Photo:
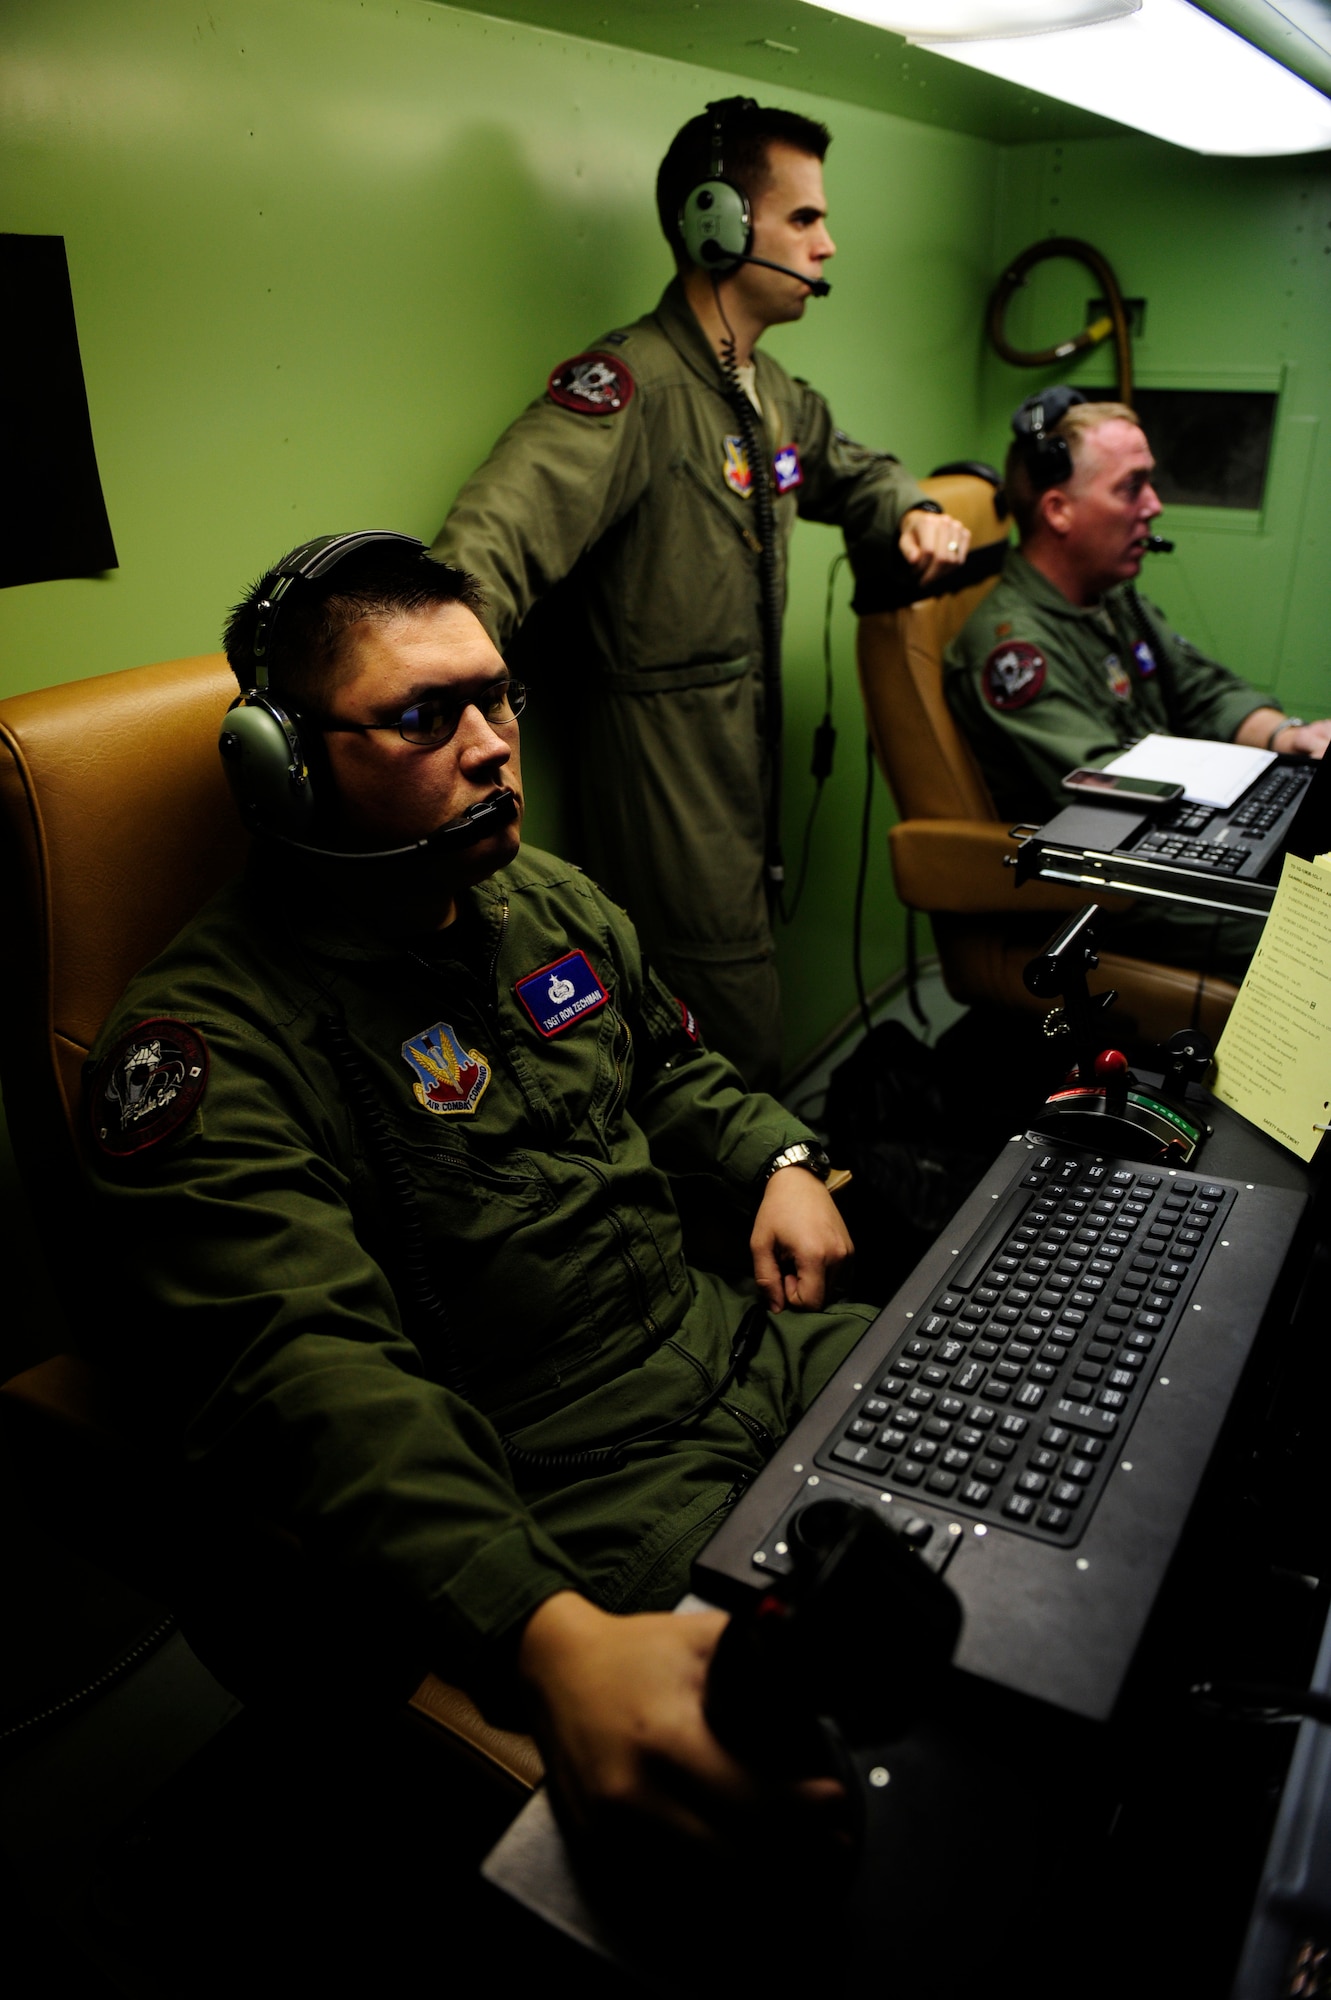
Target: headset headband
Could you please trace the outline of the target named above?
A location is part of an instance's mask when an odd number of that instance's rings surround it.
[[[351,554],[368,545],[379,543],[399,544],[425,556],[425,545],[413,537],[393,531],[365,530],[317,537],[296,547],[265,575],[259,586],[258,618],[251,650],[256,667],[256,687],[260,692],[268,688],[267,654],[271,645],[281,604],[293,583],[317,581]]]
[[[1026,398],[1012,415],[1011,427],[1032,483],[1038,491],[1044,491],[1067,480],[1072,474],[1072,458],[1066,439],[1054,433],[1069,409],[1088,400],[1084,393],[1071,385],[1055,384]]]

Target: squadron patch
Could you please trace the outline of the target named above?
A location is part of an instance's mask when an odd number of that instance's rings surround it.
[[[474,1113],[492,1075],[491,1068],[479,1051],[465,1049],[449,1024],[439,1021],[402,1044],[401,1055],[415,1074],[412,1090],[417,1102],[433,1115],[468,1115]]]
[[[1038,648],[1026,642],[1014,642],[996,647],[987,658],[982,675],[983,694],[994,709],[1006,712],[1022,708],[1039,694],[1045,682],[1047,668],[1045,658]]]
[[[1157,671],[1157,662],[1151,647],[1147,642],[1140,640],[1133,644],[1132,651],[1141,677],[1148,677]]]
[[[1117,699],[1126,700],[1131,699],[1132,685],[1130,678],[1116,654],[1110,654],[1106,656],[1105,664],[1109,688]]]
[[[597,1010],[609,1001],[609,993],[591,966],[584,952],[577,950],[516,982],[515,991],[522,1005],[543,1037],[550,1038],[569,1028],[586,1013]]]
[[[552,400],[561,406],[579,414],[608,415],[619,411],[631,400],[635,389],[634,379],[623,361],[614,356],[595,351],[572,358],[558,366],[549,377],[547,387]]]
[[[803,485],[803,473],[798,448],[793,442],[777,452],[773,460],[773,471],[776,491],[779,495]]]
[[[748,498],[752,489],[752,474],[743,438],[731,436],[723,439],[723,472],[726,485],[743,498]]]
[[[89,1095],[89,1113],[93,1142],[105,1156],[125,1159],[167,1139],[185,1122],[203,1095],[208,1075],[208,1052],[202,1037],[189,1025],[171,1018],[150,1018],[130,1029],[98,1066]]]

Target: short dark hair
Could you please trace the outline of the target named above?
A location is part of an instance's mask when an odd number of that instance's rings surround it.
[[[832,140],[826,125],[795,112],[759,105],[750,100],[738,100],[724,113],[722,153],[725,178],[737,184],[753,205],[770,178],[768,147],[775,141],[822,161]],[[661,227],[680,265],[688,261],[679,226],[679,213],[690,190],[712,176],[712,115],[706,111],[689,120],[674,137],[657,173],[656,200]]]
[[[293,582],[280,605],[266,659],[270,685],[301,701],[325,700],[339,678],[343,638],[352,627],[365,619],[389,619],[441,603],[457,603],[478,614],[486,602],[479,583],[470,573],[443,564],[398,542],[370,543],[346,556],[323,578]],[[227,658],[243,691],[256,685],[258,668],[253,652],[263,586],[273,572],[267,570],[228,616],[223,638]]]

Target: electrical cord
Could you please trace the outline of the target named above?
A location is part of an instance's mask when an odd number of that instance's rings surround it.
[[[785,914],[787,923],[793,923],[801,903],[806,883],[813,828],[823,794],[824,786],[833,769],[836,735],[833,719],[834,691],[831,634],[835,578],[849,557],[843,552],[834,557],[829,565],[823,622],[822,649],[824,673],[824,714],[814,733],[811,774],[815,781],[815,789],[805,822],[796,889]]]
[[[770,769],[766,837],[766,876],[769,901],[785,921],[784,894],[785,869],[781,843],[783,705],[781,673],[782,611],[778,582],[776,522],[767,455],[760,442],[755,410],[739,376],[735,335],[723,308],[719,273],[711,279],[717,310],[726,334],[720,358],[728,399],[739,425],[748,464],[758,540],[764,697],[764,736],[768,748]]]
[[[1131,404],[1133,386],[1131,335],[1122,294],[1114,272],[1101,253],[1084,240],[1067,237],[1054,237],[1030,246],[1011,261],[999,279],[988,302],[986,325],[990,342],[1002,358],[1015,367],[1045,367],[1071,359],[1112,336],[1115,346],[1118,401]],[[1005,315],[1013,294],[1025,285],[1029,272],[1045,260],[1061,257],[1079,261],[1091,271],[1103,289],[1109,312],[1073,337],[1041,350],[1020,350],[1009,344],[1004,331]]]
[[[83,1707],[95,1696],[110,1688],[156,1650],[177,1630],[177,1621],[173,1615],[167,1615],[103,1672],[78,1690],[0,1730],[0,1746],[15,1745],[48,1724]]]
[[[860,847],[855,895],[852,938],[853,968],[856,992],[866,1036],[872,1031],[872,1019],[867,996],[863,967],[863,918],[866,892],[873,792],[876,764],[872,739],[865,735],[866,773],[861,825]]]

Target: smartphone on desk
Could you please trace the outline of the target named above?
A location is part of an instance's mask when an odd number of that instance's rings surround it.
[[[1097,769],[1079,768],[1067,774],[1062,780],[1062,789],[1081,802],[1118,806],[1138,812],[1161,811],[1183,799],[1184,787],[1181,782],[1166,781]]]

